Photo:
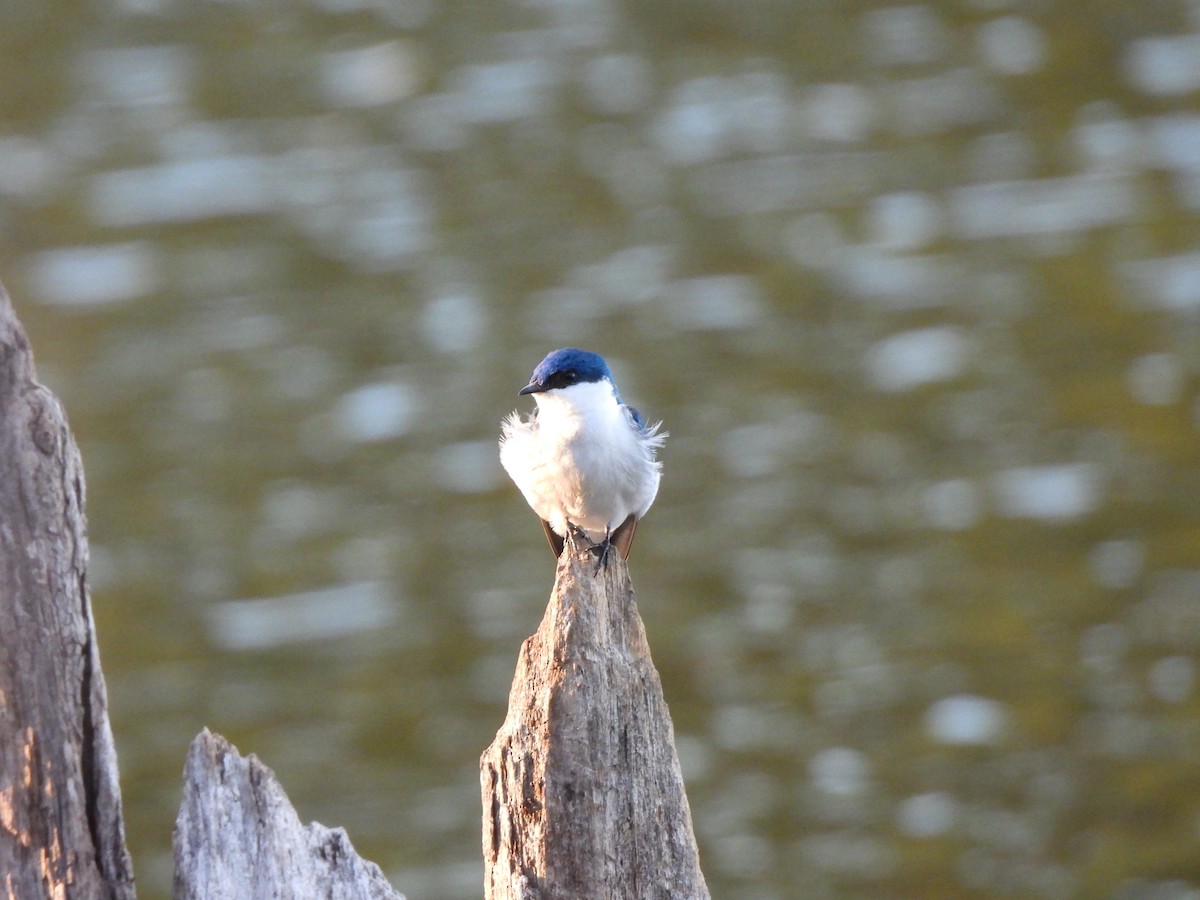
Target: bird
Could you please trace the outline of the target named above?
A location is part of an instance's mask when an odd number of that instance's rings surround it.
[[[638,521],[646,515],[656,497],[661,477],[661,463],[656,456],[668,434],[660,431],[662,423],[647,424],[635,408],[623,402],[606,361],[597,353],[572,347],[553,350],[537,365],[528,384],[517,393],[534,397],[535,407],[528,417],[515,410],[503,420],[500,441],[500,462],[540,520],[555,557],[561,556],[568,536],[588,547],[598,556],[597,572],[606,565],[613,547],[627,560]]]

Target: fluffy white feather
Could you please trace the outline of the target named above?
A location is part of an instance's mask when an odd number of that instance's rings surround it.
[[[642,426],[631,409],[619,402],[613,383],[607,378],[534,394],[537,410],[527,418],[514,411],[503,421],[499,452],[502,464],[533,510],[560,536],[566,536],[568,522],[582,528],[593,542],[600,543],[631,514],[640,520],[651,507],[659,488],[661,464],[654,456],[667,435],[659,432],[660,423],[648,427]]]

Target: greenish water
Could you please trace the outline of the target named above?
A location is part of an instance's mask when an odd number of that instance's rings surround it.
[[[303,818],[341,826],[412,900],[453,900],[481,895],[478,757],[501,723],[518,646],[539,622],[554,571],[537,523],[499,467],[494,441],[533,365],[553,346],[583,345],[607,356],[628,399],[669,430],[663,485],[630,564],[675,724],[706,875],[715,896],[740,898],[1192,897],[1200,886],[1200,250],[1200,13],[1194,3],[1043,3],[985,0],[925,3],[434,3],[375,0],[111,0],[91,5],[16,0],[5,8],[0,55],[0,272],[32,337],[42,378],[63,397],[85,457],[95,605],[140,896],[170,895],[170,836],[187,742],[206,725],[273,766]]]

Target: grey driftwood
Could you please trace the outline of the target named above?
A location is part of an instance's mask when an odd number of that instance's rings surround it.
[[[343,828],[331,829],[317,823],[303,825],[272,771],[253,755],[244,758],[222,737],[204,730],[194,739],[185,764],[183,801],[177,819],[174,837],[175,876],[173,897],[179,900],[404,900],[403,895],[394,890],[377,865],[359,858]]]

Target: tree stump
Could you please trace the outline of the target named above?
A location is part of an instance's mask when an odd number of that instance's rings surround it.
[[[489,900],[706,900],[709,895],[700,867],[674,736],[658,673],[653,664],[625,562],[613,554],[606,568],[596,574],[594,557],[569,543],[560,558],[550,604],[536,633],[523,643],[510,695],[507,719],[481,760],[485,897]]]
[[[273,772],[253,755],[244,758],[222,737],[204,730],[192,741],[184,772],[184,798],[178,815],[173,843],[175,861],[174,900],[245,900],[259,897],[274,900],[405,900],[392,887],[376,864],[360,859],[344,830],[313,823],[303,826]]]
[[[28,900],[35,898],[134,898],[132,867],[125,845],[117,766],[87,584],[88,550],[84,509],[84,478],[79,454],[60,404],[49,390],[37,383],[29,344],[4,289],[0,286],[0,871],[3,895]]]

